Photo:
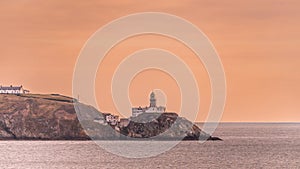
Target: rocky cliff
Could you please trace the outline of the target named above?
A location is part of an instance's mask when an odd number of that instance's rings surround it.
[[[73,100],[70,98],[57,95],[16,95],[0,94],[0,139],[88,139],[80,124],[77,119],[73,104],[72,105]]]
[[[121,128],[121,132],[123,135],[127,135],[134,138],[147,138],[156,139],[179,140],[207,140],[205,139],[212,140],[219,139],[214,137],[212,137],[208,134],[204,132],[197,126],[183,117],[179,117],[176,113],[162,113],[164,114],[156,113],[145,113],[131,119],[130,123],[125,127]]]
[[[78,102],[72,98],[56,94],[48,95],[29,94],[23,95],[16,95],[0,94],[0,139],[34,139],[57,140],[65,140],[69,139],[74,140],[86,140],[91,138],[94,139],[120,139],[137,138],[172,139],[178,139],[182,138],[190,140],[206,139],[213,140],[218,139],[210,136],[187,120],[174,113],[140,115],[140,116],[131,119],[132,121],[126,126],[121,127],[111,126],[107,124],[99,123],[99,119],[103,119],[101,113],[91,106],[85,105]],[[76,115],[75,107],[79,113]],[[80,124],[78,119],[82,122]]]

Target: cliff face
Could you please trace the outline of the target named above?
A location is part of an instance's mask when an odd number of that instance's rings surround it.
[[[57,95],[48,95],[46,98],[46,95],[27,95],[21,96],[14,95],[0,94],[0,139],[88,139],[80,124],[77,119],[76,112],[74,111],[74,107],[72,103],[72,99],[70,98]]]
[[[127,135],[134,138],[148,138],[150,137],[156,139],[177,139],[184,138],[190,140],[206,139],[213,140],[213,138],[184,118],[178,117],[176,113],[156,114],[143,114],[132,119],[128,126],[122,127],[112,127],[107,124],[103,124],[99,123],[99,119],[103,118],[100,112],[90,106],[79,103],[72,98],[59,95],[14,95],[0,94],[0,139],[37,139],[60,140],[70,139],[75,140],[81,139],[86,140],[91,138],[96,139],[128,139]],[[74,105],[79,113],[78,116],[75,111]],[[82,122],[80,124],[78,119]],[[86,129],[85,131],[82,126]]]
[[[121,128],[121,133],[128,136],[136,138],[147,138],[156,139],[179,140],[183,139],[188,140],[204,140],[208,139],[209,140],[214,139],[210,135],[204,132],[198,127],[191,122],[182,117],[180,117],[175,113],[165,113],[161,114],[155,113],[146,113],[138,116],[134,118],[132,118],[128,126]]]

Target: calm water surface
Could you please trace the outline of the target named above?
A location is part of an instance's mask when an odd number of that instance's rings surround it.
[[[221,123],[213,135],[221,137],[225,141],[219,142],[206,142],[202,144],[197,142],[189,141],[182,142],[172,149],[158,156],[149,158],[137,159],[131,159],[118,156],[105,151],[91,141],[0,141],[0,168],[110,168],[112,169],[133,168],[226,168],[291,168],[300,169],[300,123],[282,123],[278,124],[262,123]],[[123,140],[115,143],[118,144],[124,144]]]

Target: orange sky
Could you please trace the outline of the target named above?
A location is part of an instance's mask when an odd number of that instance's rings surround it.
[[[73,1],[69,0],[51,1],[26,0],[14,1],[2,0],[0,4],[0,54],[1,60],[0,64],[1,80],[1,85],[21,84],[35,93],[59,93],[71,96],[73,71],[78,54],[88,38],[99,28],[113,20],[128,14],[139,12],[164,12],[176,15],[190,21],[201,29],[211,40],[218,52],[223,63],[227,81],[227,98],[225,111],[221,121],[300,121],[300,85],[300,50],[298,46],[300,42],[300,14],[299,10],[300,2],[296,0],[256,0],[250,1],[230,0],[222,1],[212,0],[208,1],[196,0],[148,1],[141,0],[137,1],[124,0],[119,2],[99,1],[92,0],[86,1]],[[210,100],[210,93],[209,82],[206,71],[190,50],[175,40],[164,37],[147,35],[128,39],[119,44],[109,53],[98,71],[96,83],[97,97],[103,111],[114,111],[110,93],[109,76],[115,68],[119,61],[134,51],[145,48],[156,47],[169,50],[181,57],[189,65],[196,76],[201,94],[201,108],[197,121],[205,120]],[[134,80],[130,88],[130,96],[134,105],[148,105],[148,95],[152,88],[161,87],[168,96],[168,110],[178,110],[179,96],[178,89],[173,80],[164,73],[153,71],[147,71],[138,75]],[[162,83],[155,83],[150,79],[156,75]]]

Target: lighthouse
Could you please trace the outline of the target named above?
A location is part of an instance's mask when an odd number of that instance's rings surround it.
[[[138,106],[140,107],[132,107],[132,117],[135,117],[141,114],[146,113],[164,113],[166,111],[166,107],[162,106],[157,106],[156,101],[157,101],[155,95],[156,94],[152,91],[150,95],[150,100],[149,98],[150,104],[149,108],[148,106],[144,107]]]
[[[153,91],[150,95],[150,107],[156,107],[156,100],[154,92]]]

